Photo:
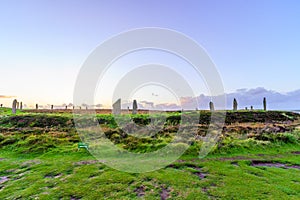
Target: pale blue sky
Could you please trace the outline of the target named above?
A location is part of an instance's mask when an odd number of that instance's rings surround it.
[[[286,92],[299,89],[300,83],[299,75],[300,69],[300,1],[257,0],[247,1],[198,0],[192,1],[181,1],[171,0],[159,1],[133,0],[105,1],[53,0],[49,1],[15,0],[0,0],[0,95],[14,95],[32,105],[36,102],[60,104],[72,102],[73,89],[76,77],[81,65],[93,49],[111,36],[130,29],[145,27],[162,27],[176,30],[185,34],[192,38],[205,48],[220,72],[226,92],[230,92],[240,88],[255,88],[260,86],[265,88],[282,92]],[[1,101],[10,105],[11,99],[0,99]]]

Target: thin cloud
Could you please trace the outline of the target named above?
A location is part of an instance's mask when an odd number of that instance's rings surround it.
[[[10,96],[4,95],[0,95],[0,98],[12,98],[16,96]]]

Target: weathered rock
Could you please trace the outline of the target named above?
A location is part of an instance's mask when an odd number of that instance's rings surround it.
[[[121,99],[118,99],[113,105],[113,114],[116,115],[120,115],[121,113]]]
[[[15,99],[13,100],[12,109],[12,113],[15,114],[16,114],[17,104],[17,100]]]
[[[20,102],[20,110],[24,109],[23,108],[23,104],[24,103]]]
[[[267,109],[267,104],[265,96],[263,100],[263,106],[265,112]]]
[[[211,100],[209,104],[210,110],[211,112],[215,110],[214,107],[214,105],[212,101]]]
[[[236,99],[234,97],[233,104],[233,110],[236,111],[237,111],[238,104]]]
[[[133,102],[133,107],[132,114],[137,114],[137,108],[138,110],[137,102],[135,99]]]

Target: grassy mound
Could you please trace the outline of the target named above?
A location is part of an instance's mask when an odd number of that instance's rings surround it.
[[[228,112],[226,118],[226,124],[218,141],[211,153],[213,154],[224,153],[231,153],[241,151],[248,151],[259,148],[274,147],[284,144],[299,144],[299,131],[294,130],[299,116],[297,113],[273,111],[267,112],[247,112]],[[24,113],[20,115],[2,116],[0,119],[0,148],[8,148],[12,150],[24,153],[37,152],[45,152],[57,148],[65,149],[76,149],[76,145],[80,140],[75,128],[72,115],[38,114],[28,114]],[[148,137],[135,137],[135,134],[147,136],[148,129],[136,133],[135,124],[143,127],[151,122],[148,114],[130,116],[135,123],[126,125],[123,129],[118,127],[113,115],[97,115],[97,119],[104,131],[107,138],[120,147],[133,152],[140,153],[155,151],[169,144],[173,139],[178,130],[180,122],[180,113],[172,113],[167,115],[162,129],[158,129],[158,131]],[[195,139],[190,141],[191,147],[186,151],[186,155],[197,155],[203,143],[201,137],[205,136],[208,128],[207,124],[209,121],[211,113],[204,111],[200,111],[200,121],[197,133],[195,133]],[[85,119],[81,121],[85,124]]]
[[[159,170],[145,173],[127,173],[115,170],[105,165],[105,160],[97,160],[84,149],[77,150],[77,143],[81,140],[74,126],[72,115],[68,114],[43,114],[22,113],[15,115],[4,114],[0,116],[0,199],[163,199],[280,199],[300,199],[300,177],[298,176],[300,167],[300,131],[296,128],[299,124],[297,114],[282,112],[228,112],[225,125],[218,141],[208,156],[202,160],[197,157],[202,145],[201,137],[205,136],[210,116],[210,112],[204,112],[199,121],[206,122],[197,125],[197,132],[189,148],[182,157],[173,163]],[[125,127],[126,131],[118,127],[112,115],[97,115],[97,119],[100,123],[107,137],[117,145],[132,152],[141,153],[154,151],[168,144],[173,138],[179,127],[180,113],[168,113],[166,122],[163,124],[163,128],[149,137],[135,137],[135,134],[146,135],[147,131],[136,132],[135,127],[128,123]],[[143,126],[149,123],[149,115],[136,115],[132,118],[139,125]],[[127,134],[128,130],[134,134]]]

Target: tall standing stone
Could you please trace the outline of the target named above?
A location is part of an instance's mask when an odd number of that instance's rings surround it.
[[[12,109],[12,113],[15,114],[16,114],[17,104],[17,100],[15,99],[13,100]]]
[[[65,110],[67,110],[67,107],[69,106],[65,106]]]
[[[38,110],[38,104],[36,104],[36,110]]]
[[[3,104],[0,104],[1,109],[3,106]]]
[[[137,102],[135,99],[133,102],[133,107],[132,114],[137,114],[137,108],[138,110]]]
[[[263,106],[265,112],[267,109],[267,104],[265,96],[263,100]]]
[[[23,108],[23,104],[24,103],[20,102],[20,110],[24,109]]]
[[[211,112],[215,110],[214,107],[214,105],[212,101],[211,100],[209,104],[210,110]]]
[[[236,99],[234,97],[233,104],[233,111],[237,111],[238,104]]]
[[[121,99],[118,99],[113,105],[113,109],[112,113],[115,115],[120,115],[121,113]]]
[[[53,110],[53,107],[55,106],[51,105],[51,110]]]

